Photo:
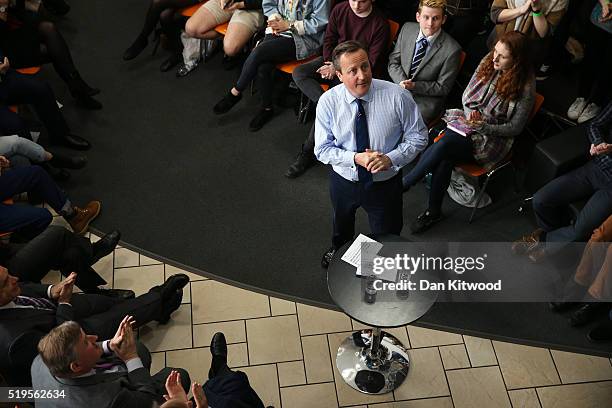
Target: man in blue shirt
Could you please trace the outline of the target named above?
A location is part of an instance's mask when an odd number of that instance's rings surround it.
[[[330,191],[333,208],[333,228],[332,247],[324,254],[321,264],[326,269],[336,250],[353,238],[356,208],[363,207],[368,214],[372,234],[400,234],[403,225],[402,204],[401,168],[414,159],[427,145],[427,131],[417,107],[409,92],[390,82],[373,79],[367,52],[364,46],[356,41],[348,41],[338,45],[333,51],[332,58],[337,75],[342,83],[322,95],[317,106],[315,129],[315,155],[320,162],[333,165],[330,174]]]

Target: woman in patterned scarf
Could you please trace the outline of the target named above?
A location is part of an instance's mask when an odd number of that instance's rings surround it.
[[[449,184],[453,168],[457,163],[474,162],[489,170],[509,153],[515,137],[520,134],[526,124],[535,99],[535,79],[528,60],[526,35],[513,31],[503,35],[489,54],[483,58],[462,96],[463,109],[451,109],[446,112],[444,119],[448,124],[444,137],[426,149],[416,166],[403,179],[403,184],[406,191],[429,173],[433,173],[428,208],[411,225],[412,232],[418,234],[443,218],[441,209],[444,196]]]

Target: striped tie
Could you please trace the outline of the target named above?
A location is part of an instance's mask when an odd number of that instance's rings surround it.
[[[426,53],[428,45],[427,37],[423,37],[418,43],[412,62],[409,73],[409,78],[412,79]]]
[[[36,298],[24,296],[17,296],[14,300],[14,304],[21,306],[31,306],[38,309],[48,309],[55,310],[56,308],[55,304],[51,301],[47,299],[41,298]]]

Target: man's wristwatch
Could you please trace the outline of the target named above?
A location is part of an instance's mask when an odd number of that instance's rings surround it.
[[[8,9],[8,6],[0,6],[0,13],[6,13]]]

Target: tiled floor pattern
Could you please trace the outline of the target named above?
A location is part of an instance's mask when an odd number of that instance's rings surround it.
[[[208,348],[213,332],[224,331],[229,344],[229,365],[247,373],[252,385],[266,404],[279,408],[330,408],[334,407],[377,408],[520,408],[612,408],[612,360],[608,359],[494,341],[410,326],[390,331],[410,348],[411,369],[405,382],[395,392],[380,396],[371,396],[357,392],[344,383],[335,367],[335,354],[340,342],[360,325],[343,314],[283,300],[229,286],[188,272],[192,282],[184,290],[184,302],[167,326],[159,326],[155,323],[140,329],[140,338],[153,353],[153,372],[166,365],[186,368],[194,380],[205,381],[211,358]],[[183,271],[124,248],[119,248],[93,266],[115,288],[132,288],[138,295],[173,274]],[[53,272],[46,278],[49,283],[59,279],[59,273]]]

